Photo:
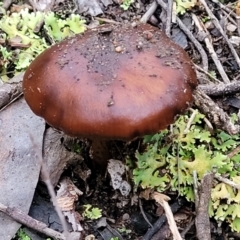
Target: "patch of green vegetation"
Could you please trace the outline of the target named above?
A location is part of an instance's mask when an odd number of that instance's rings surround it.
[[[133,171],[134,184],[139,185],[143,188],[153,188],[161,192],[168,190],[177,191],[180,195],[185,197],[189,201],[194,201],[193,184],[193,171],[197,171],[199,181],[203,178],[204,174],[213,171],[217,174],[223,175],[235,183],[240,184],[240,152],[229,159],[228,154],[240,144],[240,135],[235,135],[231,136],[225,132],[217,130],[213,133],[210,133],[204,121],[204,116],[195,110],[193,119],[188,115],[184,115],[179,117],[169,130],[164,130],[157,134],[149,136],[145,136],[144,141],[146,148],[144,152],[136,152],[137,166]],[[219,221],[227,221],[233,230],[240,232],[240,191],[224,183],[216,182],[212,189],[211,202],[209,208],[209,215]]]
[[[202,17],[201,18],[202,22],[205,23],[211,20],[212,19],[208,16],[204,16]]]
[[[120,5],[124,10],[128,10],[131,4],[135,2],[135,0],[123,0],[122,4]]]
[[[181,15],[185,13],[185,12],[193,7],[197,4],[197,0],[175,0],[174,5],[174,7],[176,14],[180,14]]]
[[[93,220],[100,219],[98,218],[102,217],[102,211],[101,209],[92,207],[92,205],[89,204],[85,205],[84,204],[85,211],[84,209],[83,216],[89,219]]]
[[[23,231],[24,230],[20,228],[17,233],[18,240],[31,240],[31,238]]]
[[[216,78],[217,77],[216,72],[212,70],[213,71],[209,71],[209,73],[211,77]]]
[[[72,14],[69,18],[62,20],[52,12],[47,13],[39,12],[31,12],[27,9],[23,9],[18,13],[13,13],[10,15],[4,14],[0,21],[0,36],[7,44],[6,48],[1,46],[0,51],[0,59],[3,63],[0,71],[1,75],[6,74],[9,68],[14,69],[15,73],[25,70],[29,65],[39,54],[53,43],[60,41],[65,38],[85,31],[85,21],[81,19],[79,15]],[[43,27],[41,32],[37,30],[43,21]],[[52,41],[51,43],[47,42],[44,36]]]
[[[132,231],[133,230],[127,229],[124,225],[122,228],[118,228],[118,231],[121,233],[130,234]]]

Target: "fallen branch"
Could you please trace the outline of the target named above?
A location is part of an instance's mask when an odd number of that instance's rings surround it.
[[[12,218],[18,222],[28,227],[44,234],[55,239],[63,240],[67,240],[66,239],[63,234],[56,231],[52,229],[48,228],[48,226],[44,223],[37,220],[31,217],[18,208],[12,207],[11,208],[6,206],[1,203],[0,204],[0,211],[4,213]]]
[[[222,96],[235,94],[239,92],[240,92],[240,81],[232,81],[229,83],[225,83],[213,84],[199,85],[198,88],[206,94],[210,96]]]
[[[196,205],[196,217],[195,221],[197,236],[198,239],[211,240],[211,235],[210,222],[208,212],[208,207],[209,201],[211,197],[211,191],[213,179],[213,174],[211,173],[207,173],[209,174],[204,175],[203,179],[202,179],[200,187],[194,185],[194,187],[199,189],[194,193],[198,193],[198,201]]]

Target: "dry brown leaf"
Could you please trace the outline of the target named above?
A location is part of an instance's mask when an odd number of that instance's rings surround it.
[[[236,13],[239,17],[240,15],[240,0],[238,0],[236,7]]]
[[[72,227],[75,232],[79,232],[83,230],[80,223],[81,217],[79,213],[75,211],[75,203],[78,199],[78,195],[79,196],[83,194],[72,182],[69,178],[65,178],[60,181],[60,187],[57,192],[57,196],[56,196],[58,204],[60,208],[63,212],[64,216],[67,217],[68,222],[72,225]]]

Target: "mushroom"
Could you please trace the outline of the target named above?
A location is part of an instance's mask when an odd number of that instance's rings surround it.
[[[101,155],[109,153],[106,144],[106,140],[130,140],[148,134],[152,134],[164,129],[173,122],[176,115],[182,113],[189,105],[192,100],[192,93],[197,84],[196,75],[190,59],[185,51],[166,36],[162,31],[148,24],[140,24],[136,27],[125,25],[117,26],[105,25],[87,31],[83,34],[72,37],[52,46],[37,57],[25,72],[23,83],[23,90],[26,101],[35,114],[44,118],[49,125],[61,130],[71,136],[90,138],[92,142],[95,160],[104,165]]]

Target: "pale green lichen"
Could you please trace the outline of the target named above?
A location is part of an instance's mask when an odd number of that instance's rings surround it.
[[[230,159],[228,156],[229,151],[236,148],[240,143],[240,138],[237,134],[232,136],[222,131],[217,131],[210,133],[206,127],[204,121],[204,116],[197,112],[188,130],[187,126],[190,120],[189,115],[180,116],[176,122],[172,125],[171,130],[166,130],[154,135],[145,137],[144,142],[146,149],[143,153],[136,152],[137,166],[133,171],[133,177],[135,184],[145,188],[153,188],[161,192],[169,189],[177,192],[181,195],[186,197],[190,201],[194,201],[193,184],[193,171],[197,171],[198,180],[202,179],[205,173],[212,172],[229,177],[230,180],[240,185],[240,155],[239,153]],[[211,201],[209,207],[209,215],[220,221],[227,221],[233,230],[240,232],[240,227],[239,223],[240,215],[240,191],[224,183],[217,183],[212,187]]]
[[[49,46],[43,36],[43,32],[36,33],[36,29],[43,23],[43,27],[46,31],[49,39],[54,43],[72,35],[77,34],[84,32],[86,28],[84,24],[86,22],[81,19],[79,15],[72,14],[70,17],[64,20],[60,19],[52,12],[46,13],[38,12],[31,12],[27,9],[23,9],[18,13],[13,13],[10,15],[5,14],[0,20],[1,38],[6,40],[6,43],[8,43],[15,48],[11,49],[6,47],[1,49],[1,59],[4,64],[0,71],[2,75],[6,73],[8,66],[14,65],[16,71],[21,71],[27,68],[32,61],[43,51]]]
[[[120,6],[125,10],[128,10],[131,5],[131,4],[135,2],[135,0],[123,0]]]
[[[175,0],[174,5],[174,10],[176,11],[173,11],[177,13],[175,14],[180,14],[180,15],[185,13],[188,9],[189,10],[197,4],[197,0]]]

